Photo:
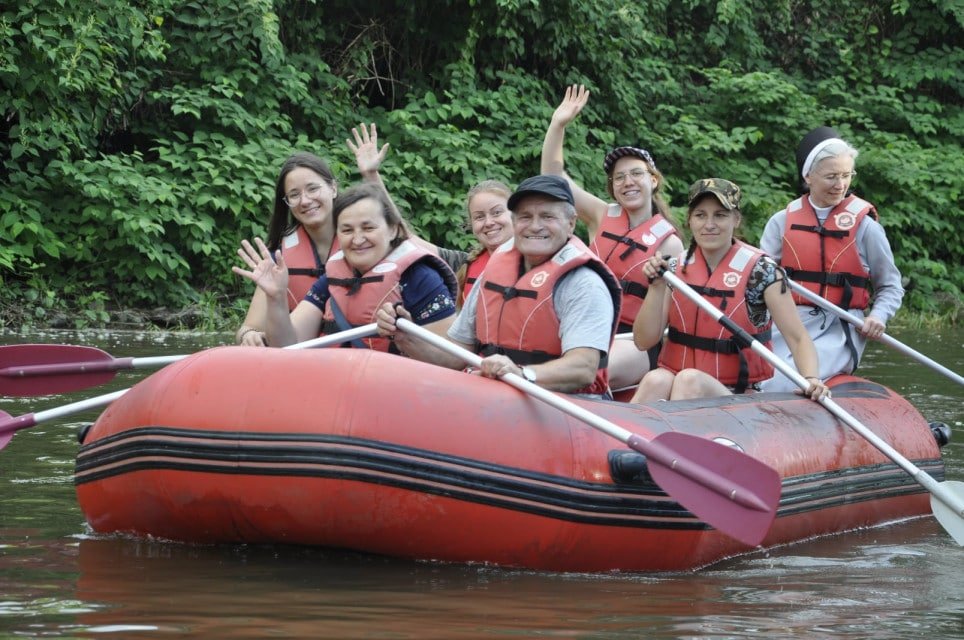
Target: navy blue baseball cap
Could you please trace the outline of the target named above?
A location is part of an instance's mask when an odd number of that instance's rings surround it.
[[[514,210],[519,201],[523,198],[530,195],[543,195],[555,200],[562,201],[574,206],[574,198],[568,181],[560,176],[554,175],[539,175],[528,178],[518,185],[517,189],[508,199],[507,206],[510,210]]]

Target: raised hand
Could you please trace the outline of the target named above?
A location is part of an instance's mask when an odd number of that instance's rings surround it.
[[[252,280],[257,286],[261,288],[269,299],[286,299],[288,283],[288,272],[281,251],[276,252],[274,261],[269,250],[260,238],[255,238],[256,247],[246,240],[242,240],[242,244],[237,253],[248,266],[250,271],[237,266],[231,267],[234,273]]]
[[[552,119],[552,124],[563,127],[569,124],[581,111],[588,101],[590,92],[582,85],[573,84],[566,89],[565,97],[553,114]]]
[[[363,175],[374,173],[378,171],[387,154],[389,144],[385,143],[379,150],[376,125],[373,123],[367,127],[365,123],[361,123],[358,127],[351,128],[354,140],[346,139],[346,143],[350,150],[354,153],[359,172]]]

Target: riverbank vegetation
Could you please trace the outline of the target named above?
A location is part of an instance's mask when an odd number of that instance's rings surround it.
[[[855,188],[878,207],[909,289],[901,315],[959,320],[964,283],[962,230],[964,10],[958,1],[802,0],[655,0],[649,3],[602,0],[419,0],[395,3],[165,0],[36,3],[17,0],[0,9],[0,181],[0,322],[5,326],[99,326],[129,322],[220,328],[237,324],[252,289],[230,272],[240,239],[264,235],[278,167],[292,150],[308,150],[327,158],[343,186],[358,180],[344,139],[358,122],[374,122],[391,150],[382,172],[393,196],[423,235],[444,246],[469,246],[462,223],[464,191],[481,178],[498,178],[513,184],[538,171],[542,134],[567,84],[584,83],[593,91],[588,107],[567,133],[567,169],[594,192],[605,193],[601,162],[606,149],[619,144],[646,146],[667,178],[670,203],[682,213],[687,184],[708,175],[727,177],[745,188],[745,238],[755,242],[767,218],[797,194],[793,153],[801,134],[820,124],[832,125],[861,150]]]

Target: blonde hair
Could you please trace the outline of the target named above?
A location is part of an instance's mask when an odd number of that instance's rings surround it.
[[[472,199],[477,195],[483,193],[491,193],[502,196],[508,199],[512,193],[512,189],[500,180],[488,179],[477,183],[468,190],[465,203],[465,210],[468,218],[465,230],[471,230],[471,213],[470,208]],[[481,244],[477,244],[469,250],[467,259],[460,267],[456,273],[458,288],[456,306],[460,308],[463,302],[463,292],[469,264],[479,257],[486,249]]]
[[[468,190],[466,197],[465,206],[466,214],[471,215],[470,205],[473,198],[480,193],[493,193],[504,197],[507,199],[512,195],[512,189],[502,182],[497,180],[490,179],[479,182]]]

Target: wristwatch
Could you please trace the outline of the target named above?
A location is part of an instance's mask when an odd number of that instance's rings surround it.
[[[535,383],[537,378],[535,370],[527,366],[521,368],[522,377],[527,381],[531,383]]]

